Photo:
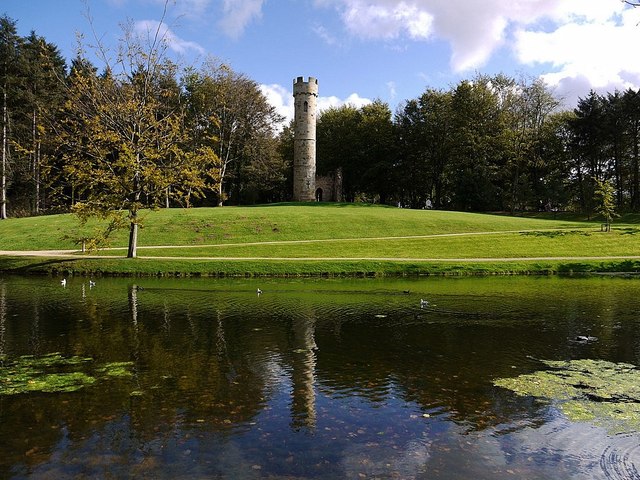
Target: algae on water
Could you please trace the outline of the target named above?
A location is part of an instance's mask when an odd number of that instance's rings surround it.
[[[77,356],[65,357],[57,352],[37,357],[30,355],[22,356],[15,359],[9,359],[5,356],[0,359],[0,395],[12,395],[37,392],[52,393],[60,393],[73,392],[95,383],[99,378],[81,370],[93,364],[93,359]],[[115,377],[130,377],[133,364],[129,362],[116,362],[105,364],[96,368],[96,372],[102,375],[102,378]]]
[[[107,376],[114,377],[129,378],[133,376],[132,370],[133,362],[112,362],[108,363],[97,369],[97,371]]]
[[[572,421],[588,421],[607,429],[612,433],[640,431],[640,370],[634,365],[622,363],[614,363],[602,360],[542,361],[549,369],[512,378],[495,379],[494,385],[514,391],[518,395],[544,398],[554,401],[562,412]]]

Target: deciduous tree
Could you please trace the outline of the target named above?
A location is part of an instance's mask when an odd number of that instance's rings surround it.
[[[605,224],[606,231],[610,231],[612,220],[616,215],[615,189],[611,181],[603,181],[596,178],[594,179],[595,185],[596,205],[596,211],[604,217],[606,223]]]
[[[117,63],[112,66],[107,61],[105,73],[101,76],[80,70],[72,72],[66,111],[65,129],[61,138],[61,151],[64,156],[66,176],[78,195],[74,210],[83,219],[92,216],[116,216],[111,226],[122,220],[121,213],[126,213],[129,227],[129,240],[128,257],[136,257],[140,211],[145,208],[158,206],[164,202],[167,189],[189,185],[188,194],[196,194],[204,190],[206,172],[215,158],[204,158],[196,153],[187,154],[182,148],[186,142],[183,105],[178,97],[179,91],[168,79],[176,77],[176,67],[166,59],[166,48],[160,24],[156,30],[148,33],[148,42],[142,40],[130,29],[125,29]],[[184,189],[176,188],[171,190],[176,195],[185,195]]]
[[[268,153],[255,147],[260,144],[268,148],[275,135],[274,128],[282,119],[268,102],[256,82],[233,70],[230,66],[210,57],[199,70],[191,69],[185,76],[184,83],[189,109],[189,123],[194,133],[192,148],[207,148],[217,155],[218,182],[216,191],[218,206],[222,206],[231,192],[236,196],[235,203],[240,200],[240,193],[243,184],[241,176],[245,167],[258,157],[258,161],[266,159],[260,152]]]

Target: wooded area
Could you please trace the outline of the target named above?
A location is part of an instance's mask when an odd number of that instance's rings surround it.
[[[600,183],[612,184],[617,211],[638,211],[640,195],[639,161],[640,129],[640,92],[631,90],[603,95],[592,92],[572,110],[563,109],[560,102],[540,79],[515,79],[502,75],[490,77],[479,75],[448,90],[427,89],[419,98],[408,100],[393,115],[387,104],[379,101],[358,109],[349,105],[321,112],[318,126],[318,172],[323,173],[342,167],[345,199],[349,201],[371,201],[421,209],[430,204],[433,208],[469,211],[509,211],[569,210],[590,214],[597,212],[601,206]]]
[[[0,19],[0,87],[2,91],[1,172],[1,218],[74,210],[81,215],[109,215],[123,211],[133,228],[139,208],[155,207],[264,203],[290,200],[293,142],[291,125],[280,128],[282,120],[261,91],[257,82],[210,58],[200,66],[179,66],[168,60],[159,30],[145,43],[126,31],[118,55],[111,57],[98,45],[99,68],[91,63],[82,48],[68,66],[57,47],[34,33],[24,38],[16,34],[16,22],[6,16]],[[640,207],[640,92],[631,89],[602,95],[593,92],[568,111],[541,80],[478,75],[447,90],[426,89],[423,94],[400,105],[395,113],[380,99],[360,108],[349,105],[320,112],[317,130],[318,174],[342,169],[344,200],[470,211],[505,211],[572,210],[592,214],[600,210],[603,184],[611,184],[617,211],[639,211]],[[125,218],[118,214],[114,227]]]

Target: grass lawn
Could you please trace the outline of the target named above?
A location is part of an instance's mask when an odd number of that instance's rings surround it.
[[[0,271],[19,271],[102,273],[117,273],[131,275],[167,274],[228,275],[330,275],[460,273],[493,273],[583,271],[636,271],[635,259],[575,261],[571,260],[522,260],[527,258],[633,256],[640,255],[640,215],[630,215],[619,220],[611,233],[600,232],[600,223],[575,217],[554,215],[509,216],[439,211],[413,210],[358,204],[281,204],[265,206],[159,210],[145,214],[139,238],[139,259],[122,259],[123,250],[108,250],[101,252],[106,258],[55,259],[0,257]],[[0,250],[47,250],[78,249],[75,239],[90,235],[99,225],[95,223],[81,228],[72,214],[7,220],[0,222]],[[121,231],[112,239],[111,247],[126,248],[127,232]],[[166,259],[145,259],[144,256],[171,257]],[[486,259],[481,264],[470,259]]]

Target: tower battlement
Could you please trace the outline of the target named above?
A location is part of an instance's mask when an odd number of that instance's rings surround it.
[[[294,91],[294,96],[301,94],[305,94],[317,96],[318,94],[318,82],[317,78],[313,77],[308,77],[308,81],[304,81],[304,77],[298,77],[294,79],[293,85]]]

